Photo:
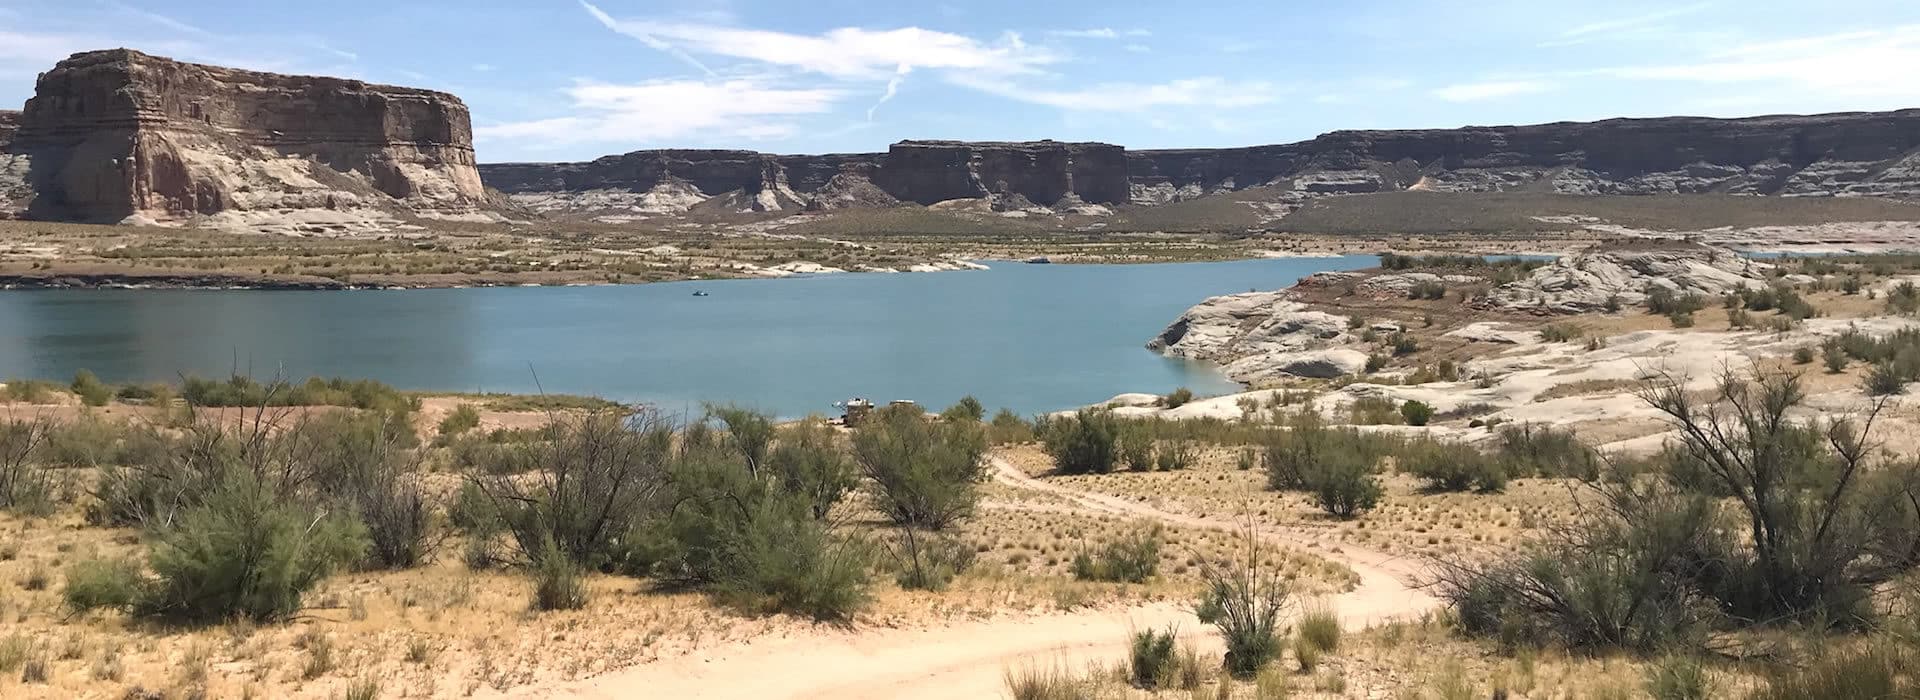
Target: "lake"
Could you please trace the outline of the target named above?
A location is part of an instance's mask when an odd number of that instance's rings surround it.
[[[1236,386],[1208,366],[1163,358],[1142,345],[1185,309],[1211,295],[1287,287],[1307,273],[1372,266],[1373,256],[1144,265],[1039,265],[991,261],[992,270],[901,274],[846,274],[783,279],[702,281],[623,286],[352,291],[150,290],[21,290],[0,292],[0,376],[63,379],[85,367],[109,382],[176,380],[186,373],[219,378],[235,371],[261,378],[323,376],[371,377],[406,389],[589,394],[695,413],[707,401],[747,404],[786,417],[833,412],[831,403],[848,398],[911,399],[938,409],[970,393],[987,405],[1029,414],[1093,403],[1127,391],[1163,393],[1184,385],[1204,394],[1230,392]]]

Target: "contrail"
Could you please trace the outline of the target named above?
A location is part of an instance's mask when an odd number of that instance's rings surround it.
[[[900,86],[911,72],[913,68],[907,64],[900,64],[894,76],[889,80],[884,94],[875,104],[870,107],[867,113],[867,121],[872,122],[878,108],[894,98]]]
[[[580,4],[599,22],[608,29],[635,39],[652,48],[666,53],[698,69],[710,77],[718,77],[717,73],[691,55],[676,47],[645,32],[629,28],[594,5],[584,0],[580,0]]]

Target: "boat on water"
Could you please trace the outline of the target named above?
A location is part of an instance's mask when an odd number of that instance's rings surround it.
[[[711,295],[703,290],[697,290],[692,293],[692,296],[699,297],[706,297]]]

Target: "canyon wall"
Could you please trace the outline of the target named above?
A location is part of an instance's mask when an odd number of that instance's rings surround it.
[[[885,153],[817,156],[767,156],[741,151],[643,151],[582,164],[482,164],[483,179],[517,198],[542,198],[548,208],[567,209],[586,191],[652,192],[668,186],[682,202],[726,193],[766,191],[774,177],[763,169],[745,168],[729,180],[706,177],[710,163],[772,162],[787,176],[780,197],[813,208],[985,199],[1014,206],[1062,207],[1083,204],[1163,204],[1258,186],[1282,187],[1296,197],[1418,189],[1454,191],[1533,190],[1577,194],[1721,193],[1794,196],[1876,196],[1920,198],[1920,109],[1889,112],[1718,119],[1684,117],[1431,130],[1337,131],[1298,143],[1237,148],[1128,151],[1118,146],[1094,143],[903,141]],[[657,163],[637,180],[600,165],[611,160]]]
[[[340,214],[332,219],[410,214],[460,216],[481,214],[494,206],[476,170],[468,109],[458,98],[444,93],[323,77],[290,76],[184,63],[124,49],[75,54],[40,76],[7,150],[29,163],[20,178],[34,193],[27,213],[37,218],[111,222],[133,217],[163,221],[240,213],[238,220],[319,210]]]

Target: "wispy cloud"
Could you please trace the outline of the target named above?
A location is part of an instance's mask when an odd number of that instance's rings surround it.
[[[1545,92],[1557,88],[1554,83],[1541,80],[1499,80],[1448,85],[1431,91],[1432,95],[1442,100],[1453,102],[1472,102]]]
[[[773,86],[768,80],[735,79],[720,81],[686,80],[659,80],[627,85],[581,82],[565,91],[577,115],[475,127],[476,138],[486,142],[528,141],[541,145],[588,143],[653,144],[698,137],[706,140],[743,139],[756,141],[795,133],[794,117],[829,112],[844,95],[840,90],[821,88],[794,89]]]
[[[717,73],[701,61],[679,48],[644,31],[630,27],[612,17],[593,4],[581,0],[581,5],[591,16],[608,29],[635,39],[652,48],[668,54],[709,76],[717,77]]]
[[[155,25],[178,32],[201,36],[211,36],[212,33],[192,24],[161,14],[137,8],[118,2],[110,2],[106,5],[116,13],[139,21]]]
[[[1243,108],[1271,104],[1279,100],[1284,89],[1264,81],[1239,81],[1216,77],[1200,77],[1157,83],[1105,83],[1070,89],[1039,88],[1001,81],[956,78],[954,82],[973,89],[1011,99],[1073,111],[1133,112],[1165,107]]]
[[[1049,51],[1024,44],[1017,34],[1009,33],[992,43],[957,34],[912,27],[882,30],[847,27],[812,35],[694,23],[616,19],[583,0],[581,4],[605,26],[660,50],[741,59],[843,79],[858,78],[882,79],[898,73],[901,67],[992,71],[1004,73],[1021,72],[1057,60]],[[673,54],[712,74],[702,62],[680,53]]]
[[[1081,29],[1059,29],[1046,32],[1050,36],[1064,38],[1095,39],[1106,39],[1135,38],[1151,36],[1151,31],[1144,29],[1138,29],[1118,30],[1108,27]]]

